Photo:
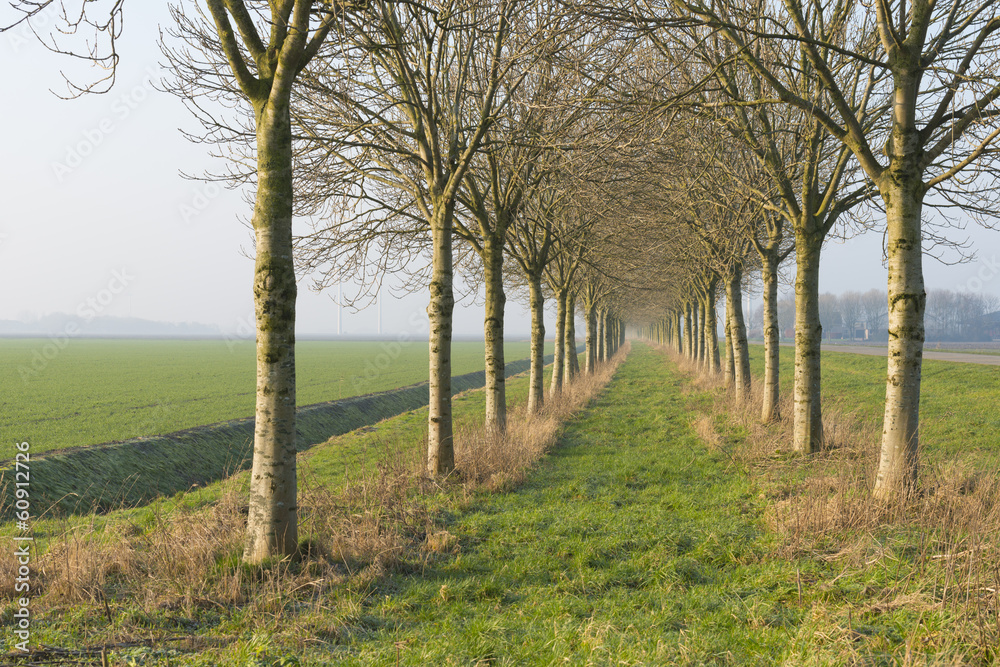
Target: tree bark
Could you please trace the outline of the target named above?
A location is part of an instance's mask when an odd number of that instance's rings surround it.
[[[568,294],[565,289],[556,292],[557,311],[556,318],[556,329],[554,345],[554,356],[552,376],[550,382],[550,396],[554,397],[561,392],[563,380],[564,368],[566,360],[566,311]]]
[[[275,91],[264,103],[255,104],[258,184],[252,221],[256,240],[254,295],[257,342],[257,361],[254,451],[250,485],[249,507],[244,561],[258,563],[271,556],[290,556],[297,550],[295,315],[297,288],[294,270],[292,236],[293,199],[292,140],[288,96]]]
[[[725,337],[724,342],[725,350],[724,383],[726,390],[733,389],[735,383],[734,368],[734,360],[732,336],[731,323],[732,322],[731,301],[727,293],[726,304],[726,308],[724,318],[724,327]]]
[[[565,336],[566,342],[566,359],[564,377],[564,383],[568,385],[579,372],[579,360],[577,350],[575,323],[575,295],[571,292],[568,296],[567,300],[566,319],[566,332]]]
[[[908,495],[916,489],[918,474],[919,410],[926,297],[922,272],[921,219],[924,190],[921,171],[915,155],[893,159],[888,176],[889,183],[882,191],[887,217],[888,286],[888,348],[886,398],[880,458],[874,492],[877,498],[888,498],[896,494]],[[905,151],[908,143],[920,140],[897,131],[893,138],[894,150]]]
[[[821,401],[821,351],[822,327],[819,315],[819,271],[822,234],[805,232],[798,224],[795,232],[796,254],[795,355],[794,388],[793,445],[795,451],[806,454],[817,451],[822,448],[824,442]]]
[[[609,361],[614,353],[613,347],[614,345],[614,317],[609,311],[604,310],[604,341],[602,361]]]
[[[606,360],[606,335],[605,331],[606,323],[606,314],[604,310],[599,308],[597,311],[597,354],[596,358],[599,363]]]
[[[544,404],[544,387],[543,382],[545,329],[544,324],[544,297],[542,293],[541,277],[529,277],[530,307],[532,320],[530,373],[528,407],[529,414],[536,414]]]
[[[505,432],[507,419],[506,410],[504,339],[504,316],[506,299],[503,284],[503,240],[487,237],[484,241],[483,249],[485,294],[485,319],[484,324],[485,348],[485,430],[500,433]]]
[[[698,325],[696,329],[697,353],[697,361],[700,369],[706,369],[706,345],[705,330],[706,310],[704,297],[699,296],[695,306],[697,310],[697,321]]]
[[[705,326],[705,335],[708,346],[706,355],[707,359],[709,372],[714,375],[720,373],[720,353],[718,344],[716,306],[716,281],[712,281],[706,299],[705,313],[706,311]]]
[[[586,371],[588,375],[595,372],[597,357],[598,338],[596,306],[591,302],[586,304],[586,329],[585,348],[586,346],[585,359]]]
[[[764,424],[780,419],[779,396],[779,347],[780,335],[777,309],[778,293],[778,258],[776,249],[769,249],[762,257],[762,275],[764,284],[763,307],[765,364],[764,369],[764,390],[761,419]]]
[[[704,336],[705,330],[704,323],[701,316],[702,312],[701,299],[694,301],[691,305],[691,342],[694,346],[694,357],[692,360],[700,367],[704,352],[705,339]]]
[[[683,334],[683,328],[684,316],[682,311],[678,310],[675,314],[675,342],[678,354],[683,354],[685,341],[686,339]]]
[[[748,400],[750,395],[751,379],[747,334],[742,306],[742,270],[738,267],[733,270],[726,283],[726,291],[727,301],[731,302],[731,332],[733,349],[734,371],[734,388],[737,402],[742,402]]]
[[[683,343],[685,356],[690,360],[694,360],[695,348],[692,333],[695,327],[692,320],[693,316],[693,310],[690,301],[686,301],[684,305],[684,320]]]
[[[448,202],[436,208],[431,224],[433,250],[430,301],[427,309],[430,327],[429,346],[429,403],[428,426],[428,472],[432,477],[449,474],[454,468],[454,450],[452,417],[451,362],[451,350],[454,302],[453,285],[452,234],[454,203]]]

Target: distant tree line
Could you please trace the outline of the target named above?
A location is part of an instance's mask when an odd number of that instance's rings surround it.
[[[1000,307],[1000,297],[986,293],[958,292],[946,289],[928,289],[925,317],[926,341],[961,341],[974,342],[989,341],[996,337]],[[819,312],[824,339],[886,342],[888,335],[886,324],[887,310],[887,296],[885,290],[873,289],[864,292],[848,291],[841,294],[823,293],[819,295]],[[782,338],[794,339],[795,313],[795,295],[782,297],[777,303],[778,324]],[[750,339],[763,338],[763,308],[755,308],[749,316]]]

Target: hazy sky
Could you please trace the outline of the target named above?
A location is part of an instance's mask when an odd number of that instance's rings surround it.
[[[240,252],[249,248],[250,233],[242,223],[251,210],[239,194],[180,177],[179,171],[196,174],[222,166],[207,155],[207,147],[186,142],[177,128],[198,131],[198,125],[176,98],[152,89],[148,82],[161,76],[157,25],[170,25],[165,3],[128,4],[117,85],[110,93],[60,101],[49,90],[64,91],[59,71],[75,65],[47,52],[22,31],[0,35],[0,58],[8,63],[6,93],[0,100],[0,116],[7,131],[0,171],[4,204],[0,218],[0,278],[8,287],[0,304],[0,319],[19,319],[56,312],[76,313],[89,302],[106,314],[175,322],[190,321],[216,325],[225,331],[235,331],[252,321],[252,262]],[[822,261],[821,290],[837,292],[885,286],[886,275],[881,263],[881,235],[876,233],[829,246]],[[927,287],[968,288],[1000,293],[1000,268],[991,269],[1000,249],[1000,233],[969,227],[980,261],[953,267],[926,261]],[[336,333],[337,310],[326,294],[311,293],[306,279],[300,285],[298,331],[303,334]],[[427,296],[422,293],[397,302],[383,298],[384,331],[405,331],[426,306]],[[456,333],[477,334],[482,332],[482,308],[471,303],[456,313]],[[352,334],[374,331],[376,318],[374,308],[356,315],[345,311],[344,328]],[[508,301],[507,326],[514,335],[529,331],[529,317],[520,302]],[[4,24],[11,10],[1,9]],[[979,284],[977,274],[991,279]],[[87,70],[70,70],[84,76]]]

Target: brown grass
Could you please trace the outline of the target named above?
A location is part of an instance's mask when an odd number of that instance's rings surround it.
[[[782,395],[780,421],[761,425],[762,386],[755,382],[749,400],[738,406],[721,376],[709,376],[671,350],[671,355],[690,379],[692,393],[709,391],[716,397],[710,414],[700,413],[693,416],[693,428],[711,448],[720,449],[755,476],[767,499],[766,522],[780,536],[779,556],[815,558],[835,563],[843,575],[876,575],[892,583],[872,588],[867,611],[884,613],[903,608],[918,614],[936,609],[950,618],[948,637],[938,639],[940,646],[923,648],[946,658],[930,663],[921,655],[919,664],[965,664],[997,652],[1000,635],[1000,478],[958,460],[921,470],[920,493],[886,502],[873,499],[872,490],[879,453],[882,426],[824,407],[825,449],[809,457],[796,456],[791,450],[792,408],[790,395]],[[909,644],[902,663],[918,664]],[[843,655],[831,659],[840,664],[851,664],[858,654],[849,660]],[[810,658],[822,664],[831,657],[822,652]]]

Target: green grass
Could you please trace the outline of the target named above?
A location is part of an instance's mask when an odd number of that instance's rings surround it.
[[[163,433],[253,415],[255,385],[255,351],[252,341],[108,340],[73,339],[61,350],[45,339],[0,339],[0,378],[4,378],[0,401],[0,429],[8,440],[29,441],[34,453]],[[423,341],[348,342],[304,341],[297,345],[297,398],[300,406],[396,388],[426,380],[427,348]],[[477,342],[454,343],[453,360],[455,375],[483,369],[483,345]],[[528,342],[507,343],[505,351],[508,361],[528,357]],[[0,459],[12,456],[5,448]]]
[[[400,442],[406,450],[405,456],[419,456],[426,444],[427,408],[422,407],[330,439],[298,455],[298,474],[302,487],[333,487],[343,484],[349,474],[356,475],[372,470],[389,453],[395,454]],[[193,511],[219,501],[229,484],[249,486],[248,472],[241,472],[229,478],[198,485],[173,494],[165,495],[141,506],[129,506],[102,514],[83,514],[61,515],[54,518],[40,517],[33,521],[32,530],[38,545],[44,548],[49,538],[62,533],[70,526],[101,526],[123,520],[151,526],[161,517],[177,511]],[[455,428],[461,438],[461,430],[481,423],[485,405],[485,396],[481,390],[472,390],[453,397],[453,412]],[[527,401],[528,373],[522,373],[507,379],[508,408],[513,411],[518,404]],[[0,523],[0,536],[15,535],[14,522]],[[546,388],[551,375],[551,363],[543,374]],[[40,505],[35,504],[32,516],[37,514]]]
[[[666,368],[661,357],[647,348],[636,349],[598,403],[568,427],[559,446],[517,492],[478,497],[446,525],[460,541],[459,556],[418,576],[396,575],[378,583],[363,600],[348,635],[355,637],[340,654],[344,664],[393,666],[400,645],[400,665],[698,664],[769,665],[779,659],[803,614],[794,603],[795,564],[768,558],[770,540],[760,524],[761,506],[746,478],[727,469],[727,458],[707,450],[692,432],[680,378]]]
[[[159,657],[135,664],[182,665],[789,665],[894,665],[910,652],[916,664],[970,664],[975,638],[956,634],[954,627],[969,620],[962,603],[934,604],[943,582],[925,572],[928,537],[889,525],[875,530],[853,554],[794,548],[769,529],[765,517],[775,497],[763,478],[736,464],[727,448],[710,449],[695,435],[692,423],[714,404],[716,393],[694,390],[661,353],[638,344],[604,394],[566,427],[560,442],[520,487],[509,493],[470,494],[448,487],[426,499],[434,525],[457,537],[455,548],[442,553],[411,553],[390,569],[329,586],[318,596],[306,589],[277,599],[264,619],[240,607],[204,604],[191,611],[169,606],[150,610],[129,599],[111,599],[111,623],[99,605],[62,605],[35,613],[34,640],[57,646],[93,646],[112,638],[166,634],[190,636],[203,648],[135,649],[134,654]],[[371,468],[396,450],[407,455],[423,446],[424,411],[420,410],[332,440],[303,455],[300,480],[309,488],[339,487],[348,473]],[[859,391],[854,409],[870,412],[881,387],[878,359],[827,352],[825,372],[827,397],[838,401],[839,392]],[[982,380],[973,368],[945,363],[928,365],[925,388],[931,409],[952,410],[962,399],[943,395]],[[122,514],[142,530],[154,530],[161,516],[182,506],[197,507],[220,498],[219,484]],[[470,392],[455,401],[455,415],[462,424],[481,419],[482,392]],[[509,381],[510,396],[522,402],[527,378]],[[810,461],[776,462],[796,476]],[[963,414],[940,418],[954,428],[964,422]],[[969,390],[983,402],[997,403],[974,386]],[[41,522],[36,534],[67,525]],[[1,617],[9,623],[9,605]]]

